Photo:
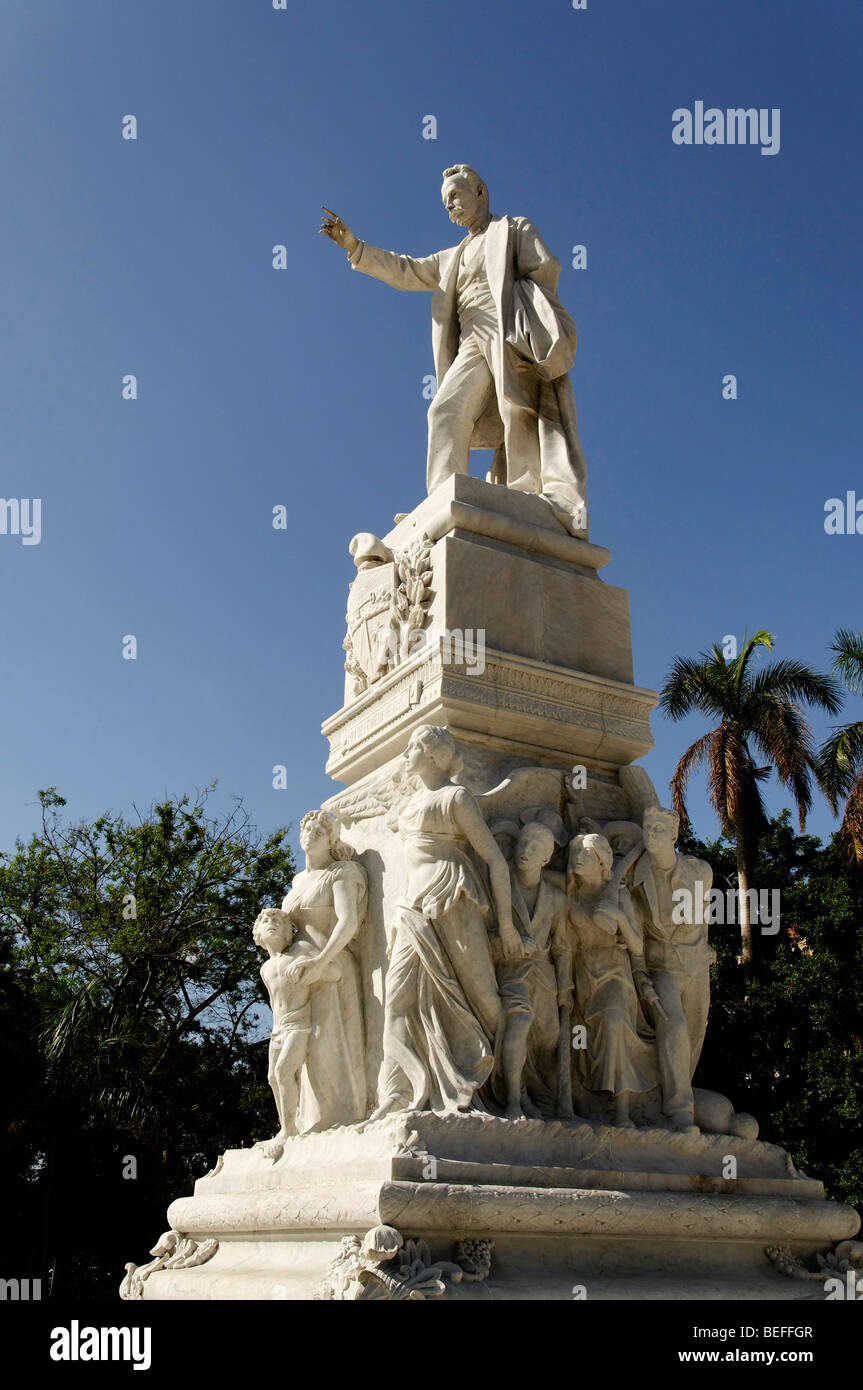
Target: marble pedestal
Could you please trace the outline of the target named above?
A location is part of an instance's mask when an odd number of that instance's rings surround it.
[[[672,1136],[657,1130],[632,1131],[572,1122],[507,1121],[477,1116],[442,1117],[425,1113],[386,1118],[362,1132],[343,1128],[291,1140],[275,1164],[256,1150],[228,1151],[214,1172],[197,1182],[194,1196],[174,1202],[168,1213],[172,1226],[198,1243],[218,1240],[216,1254],[200,1267],[158,1270],[143,1283],[144,1299],[308,1299],[319,1296],[326,1273],[344,1237],[384,1224],[427,1243],[433,1260],[451,1261],[456,1242],[467,1238],[493,1241],[490,1271],[484,1280],[446,1284],[444,1297],[456,1300],[649,1298],[795,1299],[824,1297],[821,1284],[791,1281],[775,1271],[764,1250],[778,1243],[802,1259],[856,1232],[856,1213],[824,1199],[821,1184],[796,1173],[782,1149],[729,1136]],[[736,1157],[739,1176],[734,1182],[720,1177],[726,1156]]]
[[[610,558],[608,550],[568,535],[542,499],[467,477],[453,477],[381,539],[386,547],[399,554],[426,536],[432,544],[430,594],[419,650],[375,681],[323,724],[331,749],[326,771],[337,781],[360,786],[403,750],[414,727],[432,723],[446,725],[466,755],[466,765],[502,766],[514,758],[562,768],[583,762],[602,780],[614,781],[614,769],[644,755],[653,747],[648,718],[657,696],[633,683],[628,593],[603,582],[598,573]],[[481,671],[459,658],[458,635],[483,633],[484,656]],[[373,623],[381,608],[371,598],[363,615],[362,596],[356,620]],[[370,572],[375,594],[387,583],[386,566]],[[353,588],[366,582],[361,572]]]
[[[825,1199],[821,1184],[798,1173],[782,1149],[726,1134],[612,1127],[578,1095],[575,1104],[587,1118],[577,1122],[411,1113],[291,1139],[275,1163],[259,1150],[230,1151],[168,1214],[172,1230],[154,1267],[130,1274],[125,1296],[149,1299],[306,1299],[319,1296],[338,1253],[376,1227],[392,1227],[449,1270],[438,1291],[452,1299],[823,1299],[822,1283],[784,1278],[765,1253],[780,1246],[802,1261],[856,1234],[856,1213]],[[382,537],[361,532],[353,549],[358,568],[348,605],[348,668],[344,706],[322,726],[331,746],[327,772],[345,786],[326,803],[368,875],[368,907],[353,949],[362,983],[368,1101],[372,1109],[381,1060],[387,931],[406,881],[406,859],[395,821],[410,790],[401,756],[415,728],[445,725],[464,760],[456,779],[474,794],[487,821],[535,819],[531,807],[554,812],[570,836],[581,821],[636,821],[657,796],[644,770],[631,765],[653,747],[648,718],[656,697],[633,681],[628,596],[599,577],[609,552],[568,534],[542,499],[460,476],[452,479]],[[493,1242],[492,1264],[485,1278],[467,1277],[453,1263],[463,1242]],[[412,624],[419,643],[381,663],[374,653],[382,631],[399,639]],[[705,1094],[711,1124],[697,1118],[702,1130],[732,1125],[730,1102]],[[661,1113],[657,1097],[633,1117],[649,1126]]]

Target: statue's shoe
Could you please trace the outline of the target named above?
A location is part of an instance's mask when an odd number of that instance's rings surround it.
[[[586,508],[582,508],[574,513],[556,505],[546,494],[542,494],[556,519],[563,525],[570,534],[582,539],[588,539],[588,518]]]

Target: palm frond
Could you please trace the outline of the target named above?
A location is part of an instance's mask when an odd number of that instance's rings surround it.
[[[696,658],[676,658],[660,691],[659,706],[668,718],[677,721],[696,711],[721,720],[731,717],[734,712],[733,694],[726,664],[719,653],[719,659],[708,653],[702,653]]]
[[[98,1008],[97,996],[103,984],[97,975],[89,980],[58,1008],[53,1011],[40,1031],[39,1037],[49,1061],[57,1062],[71,1051],[79,1031],[88,1027]]]
[[[715,731],[709,759],[709,798],[724,832],[735,837],[747,860],[752,858],[754,847],[767,824],[767,818],[760,791],[760,784],[768,778],[770,769],[757,767],[750,753],[743,729],[734,721],[728,721]]]
[[[837,727],[822,745],[816,760],[816,774],[822,789],[829,798],[847,794],[857,775],[863,768],[863,721],[856,721],[849,724]]]
[[[739,734],[733,725],[726,723],[716,730],[709,750],[708,779],[708,790],[709,798],[722,828],[725,833],[732,834],[734,827],[734,807],[738,793],[738,773],[735,766],[739,759]]]
[[[812,797],[811,776],[815,766],[814,747],[811,729],[800,707],[794,702],[776,695],[762,695],[757,708],[753,738],[757,746],[773,766],[781,784],[791,791],[796,804],[801,832],[805,826],[805,818],[811,808]]]
[[[689,817],[685,801],[685,795],[689,777],[708,757],[711,744],[715,736],[714,731],[710,731],[692,744],[680,758],[670,783],[670,788],[673,807],[679,818],[682,833],[688,834],[691,828]]]
[[[831,677],[816,671],[805,663],[792,659],[785,659],[772,663],[759,672],[749,684],[744,703],[744,718],[750,708],[755,712],[760,701],[767,697],[803,702],[834,714],[840,710],[842,703],[842,693],[839,683]]]
[[[856,778],[850,789],[839,834],[840,844],[849,857],[863,863],[863,770]]]
[[[833,668],[841,677],[848,689],[855,694],[863,694],[863,633],[841,628],[836,631],[830,649],[837,655]]]
[[[774,644],[774,636],[765,630],[760,630],[749,639],[744,638],[744,644],[736,663],[733,668],[735,688],[738,698],[747,678],[747,669],[753,654],[757,648],[763,647],[771,651]]]

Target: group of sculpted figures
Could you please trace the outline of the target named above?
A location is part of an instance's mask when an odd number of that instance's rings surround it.
[[[302,820],[300,842],[307,860],[280,908],[263,910],[254,924],[254,940],[269,953],[261,972],[274,1012],[268,1071],[281,1123],[277,1135],[259,1147],[275,1159],[289,1137],[342,1125],[368,1124],[396,1111],[474,1112],[511,1119],[595,1116],[617,1126],[634,1126],[632,1108],[641,1098],[640,1121],[696,1135],[692,1078],[703,1043],[709,1003],[708,897],[713,878],[709,864],[677,853],[678,817],[660,806],[647,806],[640,822],[582,823],[571,837],[552,808],[528,808],[519,821],[485,819],[480,798],[454,781],[462,762],[448,730],[426,725],[413,732],[404,756],[409,787],[396,816],[404,884],[388,930],[382,1057],[376,1097],[368,1097],[363,985],[357,952],[368,899],[366,870],[340,835],[339,821],[327,811],[312,811]],[[682,888],[695,910],[675,910]]]

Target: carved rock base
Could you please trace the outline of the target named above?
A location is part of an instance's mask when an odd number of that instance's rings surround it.
[[[819,1283],[784,1279],[768,1258],[767,1247],[781,1246],[802,1261],[855,1234],[859,1220],[851,1209],[824,1200],[822,1185],[797,1173],[781,1148],[722,1135],[683,1136],[655,1130],[616,1130],[604,1125],[499,1120],[480,1116],[437,1116],[423,1113],[390,1117],[361,1131],[351,1127],[291,1140],[275,1164],[254,1149],[229,1151],[213,1173],[197,1182],[194,1196],[174,1202],[168,1211],[172,1228],[195,1241],[218,1240],[217,1253],[203,1266],[153,1270],[142,1287],[143,1299],[308,1299],[332,1296],[332,1266],[345,1266],[345,1246],[358,1250],[378,1228],[394,1228],[408,1250],[421,1249],[438,1272],[412,1279],[419,1296],[453,1299],[821,1299]],[[492,1242],[493,1253],[487,1278],[461,1277],[453,1262],[467,1242]],[[728,1154],[737,1160],[737,1180],[721,1178],[722,1163]],[[388,1297],[386,1282],[373,1278],[373,1297]],[[394,1298],[414,1296],[396,1279]]]

